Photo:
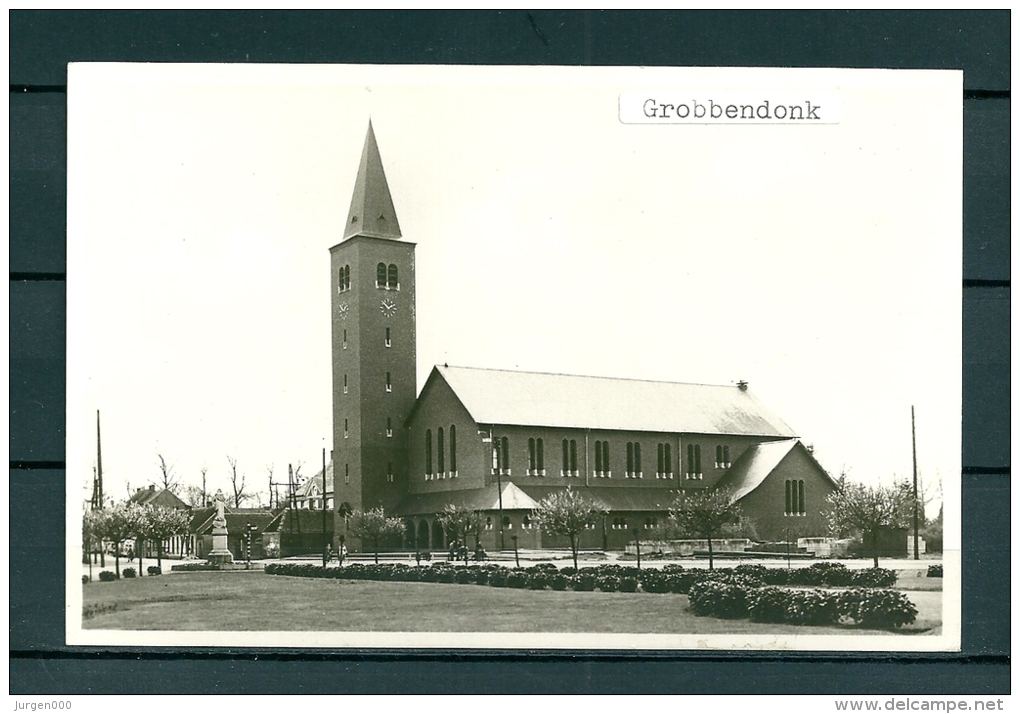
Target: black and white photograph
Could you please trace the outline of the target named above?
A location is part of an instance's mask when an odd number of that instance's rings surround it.
[[[67,228],[67,642],[94,645],[587,650],[959,651],[961,638],[962,72],[917,70],[558,67],[98,64],[69,66]]]

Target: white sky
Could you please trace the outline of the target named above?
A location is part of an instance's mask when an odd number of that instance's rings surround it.
[[[834,477],[845,467],[859,480],[886,483],[911,473],[910,407],[916,405],[918,465],[925,483],[942,480],[949,507],[958,502],[961,401],[962,74],[878,71],[108,65],[72,65],[69,77],[68,312],[68,493],[87,496],[95,457],[95,411],[102,410],[105,491],[117,499],[160,478],[156,453],[165,454],[185,483],[198,484],[200,467],[208,466],[210,488],[228,490],[228,455],[235,456],[257,490],[267,491],[266,466],[284,480],[288,461],[313,474],[331,441],[329,247],[340,241],[369,118],[373,123],[404,239],[417,243],[418,389],[435,363],[720,384],[746,379],[759,398],[799,433]],[[622,91],[665,88],[698,94],[747,89],[840,93],[844,118],[839,124],[738,126],[626,125],[619,122],[618,101]]]

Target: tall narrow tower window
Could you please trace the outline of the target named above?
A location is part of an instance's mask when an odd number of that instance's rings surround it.
[[[457,446],[456,441],[456,429],[455,425],[451,425],[449,429],[450,453],[450,470],[455,477],[457,473],[457,457],[456,450]]]
[[[347,374],[344,374],[343,381],[343,394],[347,394],[348,392],[348,379]]]
[[[395,264],[390,264],[388,267],[387,288],[393,290],[399,290],[398,269]]]
[[[510,473],[510,465],[509,442],[507,437],[502,437],[500,443],[501,470],[505,471],[506,473]]]
[[[391,328],[387,327],[386,326],[385,331],[384,345],[388,348],[392,346],[391,335]]]
[[[345,439],[349,437],[348,420],[344,418],[344,437]]]
[[[442,427],[439,427],[437,431],[437,455],[438,471],[442,477],[445,471],[445,459],[444,436],[444,431]]]
[[[634,460],[635,472],[633,475],[638,478],[642,478],[643,472],[642,466],[641,447],[640,442],[634,442]]]
[[[432,433],[430,429],[426,430],[425,445],[425,469],[426,479],[430,479],[433,473],[432,463]]]
[[[671,447],[671,443],[664,443],[664,468],[663,473],[666,478],[672,478],[673,471],[672,467],[673,463],[672,460]]]
[[[392,437],[393,435],[392,425],[392,421],[391,417],[386,417],[386,437]]]
[[[387,272],[387,268],[385,263],[379,263],[377,267],[376,288],[386,288]]]
[[[391,373],[387,371],[386,375],[385,388],[386,392],[392,392],[392,388]]]
[[[347,330],[345,329],[343,330],[342,341],[342,349],[346,350],[348,345],[347,344]]]
[[[387,467],[387,482],[392,483],[394,482],[393,462],[388,462]]]
[[[534,438],[529,438],[528,443],[528,454],[529,458],[528,465],[528,474],[532,475],[537,472],[536,447],[536,442]]]
[[[350,265],[345,265],[344,270],[344,289],[348,291],[351,287],[350,269]]]

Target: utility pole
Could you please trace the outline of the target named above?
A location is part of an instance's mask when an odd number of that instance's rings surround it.
[[[100,416],[100,412],[97,408],[97,471],[98,509],[102,509],[104,505],[101,452]],[[101,567],[105,567],[105,551],[100,542],[100,560]]]
[[[918,481],[916,447],[916,436],[914,412],[914,407],[912,404],[911,411],[912,445],[913,467],[913,533],[914,559],[919,561],[919,522]]]
[[[98,496],[98,508],[102,509],[104,504],[103,485],[103,476],[101,454],[100,412],[97,409],[97,474]]]
[[[329,555],[329,544],[327,534],[327,512],[326,489],[326,467],[325,446],[322,449],[322,525],[323,547],[323,568],[327,568]]]

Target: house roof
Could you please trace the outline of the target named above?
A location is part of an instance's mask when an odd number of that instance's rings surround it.
[[[762,405],[747,389],[736,386],[707,385],[443,366],[436,366],[430,380],[437,374],[442,377],[477,423],[490,424],[676,433],[733,434],[793,438],[794,433],[788,425]]]
[[[323,510],[285,508],[281,511],[265,526],[264,530],[270,532],[305,533],[321,533],[323,529]],[[334,528],[334,520],[331,514],[326,518],[326,532],[332,532]]]
[[[404,516],[438,513],[449,503],[472,510],[495,511],[499,509],[499,491],[496,484],[491,484],[483,488],[409,495],[396,508],[396,514]],[[609,511],[668,511],[678,491],[664,488],[637,488],[615,487],[591,488],[582,486],[575,489],[589,499],[599,508]],[[557,486],[517,485],[509,481],[503,486],[502,510],[535,510],[542,499],[563,489]]]
[[[395,510],[396,515],[416,515],[438,513],[449,503],[462,508],[481,511],[496,510],[500,509],[500,491],[496,483],[480,488],[408,495]],[[534,510],[538,502],[510,481],[503,486],[502,495],[502,509],[507,510]]]
[[[762,443],[748,448],[716,484],[714,488],[728,488],[734,496],[734,500],[739,500],[753,491],[767,478],[794,449],[801,449],[828,480],[833,481],[798,438]]]
[[[344,232],[344,240],[355,236],[365,236],[390,239],[399,239],[401,234],[372,125],[370,120],[353,193],[352,200]]]
[[[273,521],[277,514],[269,510],[258,508],[249,509],[224,506],[224,512],[228,533],[242,532],[246,524],[250,523],[257,526],[260,533]],[[210,531],[217,510],[214,506],[195,510],[188,532],[200,535]]]
[[[188,510],[188,505],[173,493],[167,489],[156,489],[155,485],[151,485],[147,488],[140,488],[128,499],[130,503],[136,504],[142,506],[159,506],[181,510]]]
[[[296,490],[296,496],[304,498],[313,495],[322,495],[322,472],[321,468],[316,474],[301,484]],[[332,494],[333,490],[333,464],[330,460],[326,465],[325,469],[326,473],[326,494]]]

